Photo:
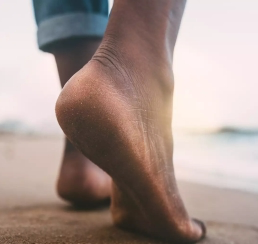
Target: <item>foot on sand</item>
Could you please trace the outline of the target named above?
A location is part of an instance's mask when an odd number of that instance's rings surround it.
[[[76,207],[85,208],[89,208],[101,206],[109,204],[111,192],[111,180],[109,176],[102,170],[88,159],[79,151],[66,139],[66,145],[62,163],[58,180],[57,185],[57,191],[59,196],[65,200],[71,203]]]
[[[111,185],[111,179],[107,174],[88,159],[79,151],[66,139],[65,144],[65,149],[57,185],[57,192],[59,196],[77,207],[84,208],[89,208],[102,206],[110,203]],[[65,39],[55,44],[51,47],[55,58],[61,83],[62,87],[66,84],[67,80],[75,73],[83,67],[92,57],[101,43],[101,38],[95,38],[77,37],[79,38]]]
[[[202,239],[205,234],[205,227],[200,221],[191,219],[188,215],[178,191],[174,174],[172,158],[173,145],[171,128],[172,114],[173,81],[172,62],[173,51],[185,3],[183,0],[121,0],[115,2],[105,36],[101,45],[91,61],[72,77],[63,89],[57,102],[56,109],[57,118],[61,127],[70,140],[91,160],[110,175],[113,179],[112,200],[111,209],[114,223],[119,227],[162,239],[179,243],[191,243]]]

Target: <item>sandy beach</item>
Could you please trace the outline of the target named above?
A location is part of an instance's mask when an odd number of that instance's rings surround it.
[[[112,226],[110,215],[107,209],[103,209],[96,211],[75,211],[65,203],[58,199],[55,193],[55,181],[62,155],[63,141],[62,137],[44,137],[30,136],[0,135],[0,244],[36,243],[53,244],[57,243],[90,244],[100,244],[104,243],[111,244],[157,244],[162,242],[154,240],[120,230]],[[258,244],[258,195],[234,190],[223,189],[187,182],[179,181],[179,188],[191,216],[205,220],[208,227],[208,237],[200,243],[207,244]]]

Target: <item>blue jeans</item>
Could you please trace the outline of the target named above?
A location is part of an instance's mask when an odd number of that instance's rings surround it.
[[[72,38],[89,37],[103,37],[108,21],[108,0],[33,0],[34,11],[36,22],[38,26],[37,36],[39,49],[47,52],[51,52],[51,44]]]

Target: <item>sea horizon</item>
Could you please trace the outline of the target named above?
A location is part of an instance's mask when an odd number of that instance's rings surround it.
[[[215,128],[173,128],[174,144],[174,153],[173,160],[177,179],[192,182],[223,188],[240,190],[249,192],[258,193],[258,128],[250,127],[223,126]],[[21,121],[17,120],[5,120],[0,123],[0,135],[8,135],[41,136],[47,136],[62,137],[63,134],[57,123],[42,124],[32,126]]]

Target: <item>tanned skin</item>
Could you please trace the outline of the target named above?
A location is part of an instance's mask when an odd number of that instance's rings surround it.
[[[172,119],[172,103],[174,83],[172,65],[174,48],[185,5],[185,0],[115,0],[108,27],[102,42],[91,60],[67,82],[59,97],[56,106],[56,115],[61,127],[69,139],[82,153],[112,177],[112,203],[111,208],[114,224],[122,228],[176,243],[193,243],[203,238],[205,234],[205,228],[201,221],[190,219],[179,194],[175,178],[172,156],[173,150],[173,145],[171,125]]]
[[[57,184],[57,191],[59,196],[73,205],[82,208],[94,208],[109,204],[111,191],[111,178],[102,170],[98,166],[94,164],[70,143],[67,138],[65,141],[65,148]],[[89,62],[99,46],[101,42],[101,38],[75,38],[71,39],[63,40],[52,45],[51,50],[55,57],[62,88],[69,79],[87,63]]]

